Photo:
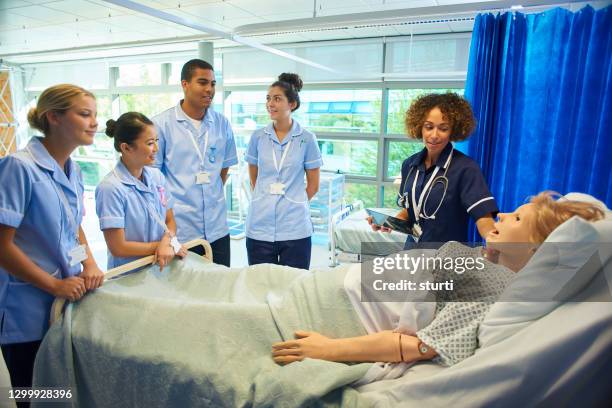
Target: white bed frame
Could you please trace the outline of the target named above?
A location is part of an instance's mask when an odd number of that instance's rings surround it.
[[[357,200],[333,215],[331,221],[329,230],[330,260],[329,266],[334,267],[340,264],[340,262],[353,263],[357,263],[361,261],[361,254],[345,252],[336,247],[336,230],[341,222],[345,219],[352,213],[360,210],[364,208],[364,204],[361,200]]]
[[[137,269],[152,264],[154,261],[155,255],[150,255],[111,269],[105,272],[104,277],[104,281],[106,281],[120,275]],[[205,251],[203,258],[212,264],[213,260],[212,249],[208,241],[200,238],[183,243],[187,249],[201,245],[204,247]],[[56,298],[52,305],[50,313],[50,325],[60,318],[63,312],[66,301],[64,298]]]

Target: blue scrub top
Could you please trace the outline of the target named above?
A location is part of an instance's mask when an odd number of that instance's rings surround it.
[[[137,242],[153,242],[162,240],[165,229],[156,221],[155,216],[151,214],[145,202],[158,214],[159,218],[165,222],[167,210],[173,208],[173,199],[167,188],[165,178],[158,169],[150,167],[143,168],[143,181],[132,176],[120,159],[114,170],[107,175],[96,188],[95,196],[96,202],[96,210],[100,223],[100,229],[123,228],[126,240]],[[107,268],[110,269],[124,264],[139,258],[135,257],[126,258],[114,257],[109,250]]]
[[[440,155],[435,165],[426,170],[424,162],[427,154],[427,149],[413,155],[402,163],[400,195],[404,198],[403,203],[398,199],[398,205],[408,209],[410,223],[414,224],[415,216],[412,201],[412,189],[417,170],[419,170],[419,177],[416,184],[415,195],[417,203],[425,186],[430,179],[436,167],[440,167],[435,178],[444,175],[444,167],[451,150],[453,155],[447,171],[448,186],[445,197],[439,210],[435,214],[435,219],[425,219],[421,218],[419,223],[422,229],[422,234],[418,242],[445,242],[449,241],[468,242],[468,224],[470,216],[475,220],[492,213],[494,217],[499,211],[495,199],[489,189],[477,162],[454,148],[450,141]],[[432,184],[431,193],[423,205],[426,215],[433,215],[443,196],[444,188],[442,182]]]
[[[61,279],[81,274],[81,263],[71,267],[68,254],[78,243],[69,217],[60,197],[59,190],[63,191],[72,212],[76,217],[76,223],[80,226],[83,215],[83,183],[80,169],[74,161],[68,159],[64,169],[60,168],[41,142],[42,138],[33,137],[24,149],[0,160],[0,223],[16,229],[14,243],[39,267],[56,278]],[[54,296],[16,278],[0,267],[0,319],[1,323],[0,344],[20,343],[40,340],[48,329],[49,313]]]
[[[180,242],[184,242],[197,238],[204,238],[210,242],[216,241],[229,233],[223,183],[220,176],[221,169],[237,164],[236,147],[232,130],[229,121],[222,115],[208,108],[199,131],[197,131],[191,120],[182,109],[181,101],[176,106],[165,111],[152,118],[158,132],[159,140],[155,166],[159,168],[166,177],[168,189],[176,201],[174,210],[177,227],[177,236]],[[201,152],[204,150],[206,130],[209,132],[209,142],[202,162],[194,146],[190,135],[194,136]],[[203,171],[210,173],[210,184],[196,184],[196,174]]]
[[[314,134],[303,128],[294,119],[292,129],[280,143],[271,122],[268,126],[253,132],[245,159],[249,164],[258,166],[257,179],[248,215],[246,236],[252,239],[270,242],[303,239],[312,235],[313,230],[306,191],[305,170],[320,168],[322,164],[321,154]],[[285,195],[270,194],[270,184],[278,182],[285,184]],[[280,168],[281,157],[289,145],[287,154],[279,173],[275,167],[272,154],[273,148]]]

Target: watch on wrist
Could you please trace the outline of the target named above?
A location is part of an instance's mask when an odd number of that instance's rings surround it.
[[[419,340],[418,346],[417,347],[420,354],[422,356],[426,354],[430,351],[430,347],[421,341]]]

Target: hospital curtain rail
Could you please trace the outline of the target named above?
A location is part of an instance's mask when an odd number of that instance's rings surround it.
[[[564,194],[572,191],[588,193],[612,206],[612,5],[597,11],[588,6],[574,13],[560,8],[530,15],[514,12],[499,14],[481,14],[476,17],[471,44],[465,95],[473,106],[478,125],[469,141],[468,152],[480,165],[501,210],[507,211],[525,202],[528,197],[544,190],[554,190]],[[472,224],[469,237],[477,236]]]

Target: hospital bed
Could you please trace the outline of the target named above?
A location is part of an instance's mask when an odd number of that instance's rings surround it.
[[[104,273],[104,281],[107,281],[121,275],[134,271],[136,271],[153,263],[155,258],[153,254],[109,270]],[[199,246],[203,246],[205,252],[202,256],[204,262],[213,263],[213,258],[212,249],[208,241],[201,239],[195,239],[185,243],[184,245],[187,249]],[[66,304],[66,299],[56,298],[52,305],[50,313],[50,324],[54,323],[61,315]]]
[[[76,388],[75,406],[199,406],[341,406],[350,407],[431,406],[605,406],[612,398],[609,382],[612,374],[612,248],[612,219],[596,222],[597,228],[573,218],[550,236],[553,242],[593,242],[601,245],[599,264],[582,286],[554,302],[497,302],[481,325],[480,348],[473,356],[449,368],[430,362],[416,364],[400,378],[373,382],[357,387],[350,386],[373,367],[368,363],[350,365],[310,359],[280,367],[270,359],[270,345],[277,340],[291,338],[295,329],[314,330],[340,338],[360,334],[352,309],[337,303],[343,292],[343,270],[360,267],[354,264],[320,271],[306,271],[273,265],[260,265],[232,270],[190,254],[185,261],[175,261],[162,273],[154,266],[112,280],[92,294],[68,306],[43,341],[35,366],[35,385]],[[550,287],[550,260],[534,257],[508,289],[524,293]]]
[[[343,262],[348,263],[361,262],[363,255],[384,255],[402,249],[408,235],[395,231],[387,233],[372,231],[370,225],[366,222],[367,214],[362,201],[357,200],[336,213],[332,217],[331,225],[329,231],[330,253],[330,261],[329,265],[333,267]],[[370,243],[364,246],[363,243]],[[365,251],[369,253],[363,253]]]

